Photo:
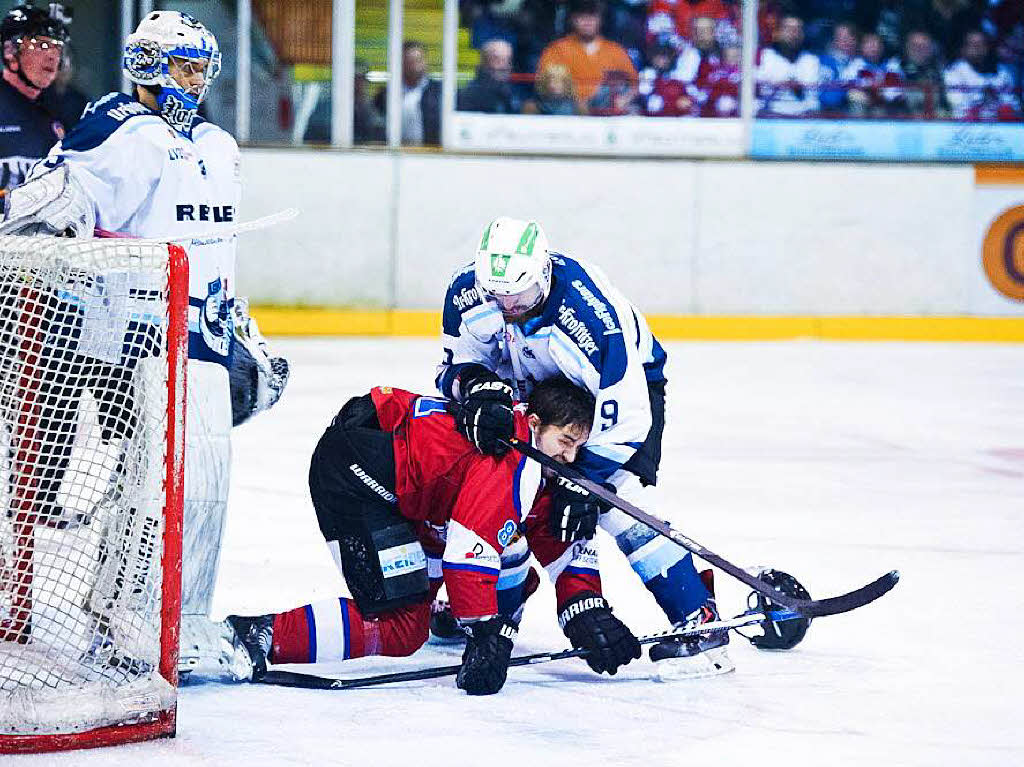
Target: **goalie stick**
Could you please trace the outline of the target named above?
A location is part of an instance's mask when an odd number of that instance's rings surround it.
[[[376,686],[393,683],[422,680],[454,675],[461,669],[459,664],[364,677],[341,679],[299,672],[269,670],[259,682],[265,684],[306,689],[349,689]],[[767,614],[760,611],[749,611],[728,619],[704,624],[686,629],[673,629],[637,638],[640,645],[646,645],[664,640],[736,629],[758,624],[769,618],[773,621],[782,621],[802,617],[797,613],[789,611],[773,611]],[[587,655],[586,649],[569,649],[564,651],[543,652],[522,656],[512,657],[509,667],[539,664]],[[772,591],[772,601],[778,601],[779,592]]]
[[[134,244],[161,244],[169,242],[183,242],[196,239],[215,238],[226,238],[253,231],[262,230],[293,219],[300,213],[297,208],[292,207],[259,218],[244,222],[240,222],[228,227],[212,232],[176,235],[163,238],[139,238],[121,233],[113,232],[96,227],[93,234],[98,238],[131,239]]]
[[[893,570],[862,587],[838,596],[817,600],[800,599],[782,593],[742,568],[721,557],[675,529],[667,522],[651,515],[587,478],[571,467],[556,461],[528,443],[513,438],[502,442],[557,474],[578,484],[609,505],[619,509],[634,519],[645,524],[682,547],[742,582],[774,602],[807,618],[815,618],[847,612],[871,603],[890,591],[899,580],[899,571]]]

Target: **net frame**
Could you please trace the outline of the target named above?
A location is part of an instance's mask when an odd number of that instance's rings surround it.
[[[164,344],[167,389],[163,453],[162,510],[163,529],[160,558],[159,662],[156,669],[166,690],[139,693],[137,703],[155,708],[144,718],[126,722],[115,722],[77,731],[48,731],[44,722],[36,733],[0,734],[0,753],[40,752],[103,746],[174,736],[176,728],[177,663],[180,626],[185,402],[187,354],[188,259],[184,247],[167,243],[157,246],[166,252],[166,306]],[[0,654],[5,644],[26,645],[31,642],[32,585],[35,554],[35,530],[41,523],[34,511],[36,487],[19,476],[11,485],[11,507],[24,513],[13,513],[14,568],[20,575],[11,594],[7,626],[0,626]],[[22,396],[18,421],[19,437],[13,457],[14,466],[31,458],[26,454],[39,446],[33,432],[36,392],[28,375],[43,348],[44,329],[38,316],[19,324],[26,330],[18,342],[26,363],[20,370],[17,389]],[[72,690],[44,690],[48,695],[67,695],[69,700],[92,704],[91,697],[100,693],[93,682]],[[49,240],[44,247],[69,248],[105,247],[96,241],[70,241],[64,246]],[[123,240],[108,247],[132,248],[130,242]],[[14,238],[0,238],[0,249]],[[22,286],[22,296],[36,288]],[[130,698],[134,690],[118,691]],[[24,248],[24,237],[18,240]]]

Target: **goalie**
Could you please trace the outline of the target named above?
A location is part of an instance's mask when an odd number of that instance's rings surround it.
[[[310,663],[375,655],[402,656],[411,654],[427,640],[431,601],[444,581],[454,616],[468,637],[457,685],[472,695],[497,693],[504,683],[523,603],[540,581],[528,564],[531,548],[554,582],[561,626],[574,647],[588,649],[587,662],[594,671],[611,673],[641,655],[635,635],[615,616],[602,596],[594,544],[561,542],[549,535],[550,494],[537,495],[542,485],[541,466],[518,454],[495,458],[483,456],[454,430],[447,402],[381,386],[345,405],[322,437],[312,457],[308,483],[321,532],[352,593],[352,598],[331,599],[274,615],[228,618],[228,623],[246,652],[241,676],[258,681],[271,663]],[[589,434],[594,402],[588,393],[564,379],[551,379],[535,387],[527,405],[515,406],[514,433],[562,463],[570,463]]]
[[[180,671],[191,671],[215,630],[208,617],[218,564],[229,483],[231,426],[274,404],[286,384],[289,369],[283,358],[271,359],[244,302],[234,297],[236,240],[230,229],[236,221],[241,190],[240,155],[235,141],[227,132],[198,116],[198,108],[220,70],[220,53],[214,36],[192,16],[174,11],[153,11],[126,40],[121,67],[134,86],[133,95],[111,93],[90,104],[76,127],[34,168],[27,182],[9,193],[0,234],[55,234],[90,238],[96,229],[115,236],[162,239],[198,235],[187,244],[189,260],[188,357],[182,618]],[[99,584],[114,583],[98,601],[114,603],[124,578],[99,578]],[[66,465],[66,455],[59,452],[47,480],[58,487]],[[119,402],[126,413],[132,409],[129,383],[120,380]],[[122,554],[109,550],[105,555],[116,574]],[[124,478],[115,475],[112,487]]]

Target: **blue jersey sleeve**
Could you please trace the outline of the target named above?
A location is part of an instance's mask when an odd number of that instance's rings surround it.
[[[500,341],[504,325],[500,312],[493,303],[483,300],[476,285],[472,263],[456,272],[446,293],[442,316],[442,349],[443,357],[438,367],[435,383],[442,396],[460,401],[459,377],[468,367],[481,365],[503,376],[501,365],[502,355]]]

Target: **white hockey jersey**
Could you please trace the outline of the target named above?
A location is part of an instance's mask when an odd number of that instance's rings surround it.
[[[228,365],[232,345],[231,308],[234,299],[236,237],[218,235],[236,222],[241,187],[239,150],[233,138],[221,128],[197,118],[189,137],[176,132],[156,113],[126,94],[112,93],[90,104],[77,125],[32,172],[37,174],[65,162],[95,202],[97,227],[113,234],[143,238],[168,238],[185,234],[202,235],[184,243],[189,257],[189,358]]]
[[[663,382],[666,353],[651,332],[643,315],[611,285],[604,273],[594,265],[552,253],[552,288],[542,315],[523,324],[506,324],[496,303],[485,298],[478,289],[472,262],[456,273],[448,289],[443,310],[443,358],[435,384],[444,396],[458,400],[457,377],[466,364],[480,364],[514,385],[518,399],[526,399],[535,383],[560,374],[594,394],[596,401],[595,418],[591,434],[577,465],[595,481],[607,481],[627,462],[646,439],[652,423],[648,383]]]
[[[953,110],[953,119],[960,120],[967,119],[972,108],[980,105],[988,100],[1007,107],[1015,114],[1020,112],[1021,106],[1015,95],[1015,83],[1010,69],[1002,64],[997,65],[993,72],[981,73],[965,60],[961,59],[955,62],[944,71],[943,77],[947,92],[947,98]]]
[[[792,61],[773,48],[769,47],[761,51],[759,65],[756,72],[758,110],[767,110],[778,115],[798,116],[820,109],[819,88],[824,78],[819,58],[810,52],[803,51]]]

